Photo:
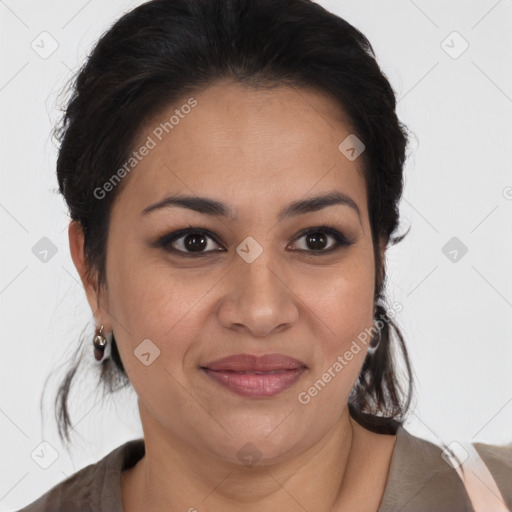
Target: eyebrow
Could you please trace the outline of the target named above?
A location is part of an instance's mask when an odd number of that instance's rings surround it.
[[[226,217],[234,221],[238,218],[236,211],[228,205],[217,200],[205,197],[177,195],[167,197],[162,200],[148,206],[141,213],[142,217],[154,211],[166,208],[175,207],[180,207],[189,209],[205,215]],[[338,191],[333,191],[323,195],[311,197],[307,199],[293,202],[278,213],[278,221],[320,210],[327,207],[335,205],[344,205],[349,207],[355,211],[361,224],[361,213],[359,207],[352,198]]]

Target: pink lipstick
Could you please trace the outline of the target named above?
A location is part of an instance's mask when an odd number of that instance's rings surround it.
[[[273,396],[292,386],[307,368],[305,364],[298,360],[281,354],[267,354],[259,357],[247,354],[240,354],[227,357],[207,363],[201,366],[202,370],[217,383],[238,394],[247,397],[260,398]]]

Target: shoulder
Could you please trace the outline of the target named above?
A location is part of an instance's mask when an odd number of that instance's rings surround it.
[[[505,445],[494,445],[482,443],[473,443],[473,445],[493,477],[500,492],[508,507],[512,510],[512,443]]]
[[[53,487],[39,498],[17,512],[97,512],[101,511],[116,512],[122,512],[120,477],[121,473],[124,469],[133,465],[144,455],[144,440],[140,438],[126,442],[113,450],[100,460],[83,468]]]
[[[463,484],[454,468],[443,457],[443,449],[439,446],[424,439],[414,436],[402,427],[398,427],[397,439],[390,465],[386,486],[380,507],[378,512],[390,512],[398,510],[402,512],[425,512],[435,510],[439,512],[464,512],[473,510]]]

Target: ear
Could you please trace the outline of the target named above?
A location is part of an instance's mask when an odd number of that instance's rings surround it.
[[[101,305],[106,302],[103,291],[99,289],[96,280],[92,277],[88,275],[88,267],[85,259],[84,246],[84,236],[82,228],[79,222],[72,220],[69,225],[68,230],[69,244],[71,256],[81,280],[87,299],[92,311],[98,327],[104,324],[104,332],[111,332],[111,320],[107,310]]]

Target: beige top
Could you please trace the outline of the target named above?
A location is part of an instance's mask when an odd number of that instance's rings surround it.
[[[403,428],[399,426],[383,498],[378,512],[474,512],[470,500],[456,471],[441,456],[442,450],[439,446],[412,435]],[[39,498],[18,512],[123,512],[121,492],[121,472],[135,465],[145,454],[144,440],[140,438],[127,442],[113,450],[97,463],[86,466],[52,488]],[[474,446],[490,471],[508,507],[512,510],[512,445],[500,446],[475,443]]]

